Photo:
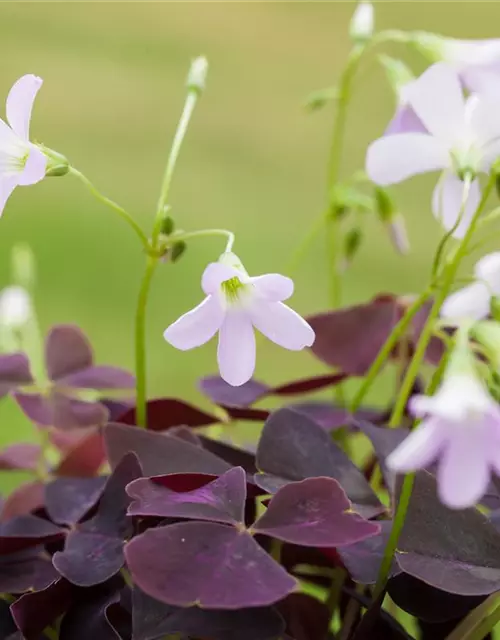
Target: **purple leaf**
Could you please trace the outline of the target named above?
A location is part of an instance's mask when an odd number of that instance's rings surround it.
[[[281,486],[294,481],[323,476],[337,480],[354,505],[354,509],[366,518],[383,512],[383,507],[360,471],[322,428],[306,416],[290,409],[281,409],[271,415],[263,429],[257,452],[257,466],[263,472],[255,477],[259,486],[273,493]]]
[[[112,607],[119,606],[121,591],[123,587],[123,581],[117,576],[106,583],[84,591],[79,598],[74,601],[61,621],[59,640],[123,640],[110,622],[108,612]]]
[[[12,617],[9,604],[4,600],[0,598],[0,640],[23,640],[21,634],[17,635],[17,627]]]
[[[67,610],[73,598],[74,592],[73,588],[65,579],[58,579],[43,589],[32,593],[25,594],[11,605],[11,612],[16,624],[27,640],[39,640],[41,634],[46,627],[50,625]]]
[[[428,319],[429,314],[433,304],[433,300],[429,300],[415,315],[412,321],[413,334],[413,343],[416,344],[420,337],[422,331]],[[441,359],[445,350],[445,346],[442,340],[435,336],[433,336],[430,341],[425,354],[426,360],[432,364],[437,365]]]
[[[43,547],[35,547],[7,555],[0,556],[0,590],[4,593],[22,593],[27,591],[43,589],[57,578],[57,573],[53,567],[51,561],[44,552]]]
[[[175,426],[201,427],[220,422],[218,418],[180,400],[172,398],[162,398],[153,400],[147,402],[147,417],[148,429],[154,431],[163,431]],[[120,423],[131,425],[136,425],[135,407],[120,417]]]
[[[331,366],[337,367],[350,375],[365,375],[399,318],[399,311],[396,299],[391,297],[376,298],[369,303],[320,314],[306,318],[316,333],[316,338],[311,350],[321,361]]]
[[[270,607],[232,610],[210,610],[202,609],[196,606],[185,608],[171,606],[152,598],[136,587],[133,590],[133,640],[157,640],[161,637],[179,634],[205,638],[212,640],[274,640],[283,634],[283,623],[278,613]]]
[[[12,554],[18,551],[44,543],[52,542],[62,539],[64,535],[63,531],[58,527],[48,521],[33,515],[20,515],[5,522],[0,525],[0,555]]]
[[[132,374],[125,370],[117,367],[98,365],[100,366],[92,366],[62,378],[59,382],[62,386],[67,386],[75,388],[86,389],[106,390],[111,389],[134,389],[135,385],[135,378]]]
[[[66,432],[58,431],[51,432],[49,436],[52,442],[62,444],[61,439],[63,435],[67,438],[71,438],[72,445],[66,440],[68,447],[63,447],[64,456],[57,467],[54,471],[54,475],[72,477],[94,477],[104,462],[106,457],[104,446],[103,438],[100,431],[92,429],[85,432],[81,431]]]
[[[67,429],[93,427],[105,424],[108,419],[108,411],[103,404],[96,402],[88,402],[76,399],[63,394],[55,386],[47,397],[37,394],[26,394],[17,392],[13,395],[21,409],[30,420],[39,425],[45,427],[52,426],[59,429]]]
[[[52,426],[52,412],[49,400],[44,396],[34,393],[29,393],[14,392],[14,398],[22,411],[32,422],[40,426],[45,427]]]
[[[277,605],[277,609],[284,618],[286,625],[286,632],[295,640],[327,640],[330,623],[330,613],[326,605],[311,596],[304,593],[292,593]]]
[[[168,432],[170,436],[176,437],[196,446],[203,448],[203,446],[200,438],[191,428],[183,426],[179,426],[177,427],[171,427]]]
[[[350,597],[367,609],[353,635],[351,636],[352,640],[414,640],[399,623],[381,607],[382,602],[384,595],[376,601],[372,601],[364,595],[360,594],[355,590],[349,590]],[[348,592],[348,589],[344,588],[344,592]]]
[[[363,420],[357,420],[354,425],[370,439],[379,463],[387,487],[393,495],[395,488],[396,474],[388,468],[385,461],[392,451],[397,448],[410,433],[409,429],[405,428],[394,428],[382,427],[375,425]]]
[[[314,402],[310,402],[289,404],[284,407],[298,412],[304,414],[313,420],[324,429],[329,431],[344,426],[350,426],[357,420],[377,420],[380,416],[380,410],[370,409],[362,409],[353,415],[344,408],[335,406],[332,402]]]
[[[6,522],[15,517],[28,514],[44,506],[44,495],[45,485],[39,481],[34,481],[23,484],[13,491],[6,500],[2,507],[1,511],[0,522]]]
[[[281,599],[296,588],[297,582],[261,548],[248,533],[229,526],[208,522],[185,522],[148,530],[128,543],[125,548],[127,564],[135,583],[150,596],[168,604],[179,606],[190,606],[196,603],[203,608],[236,609],[269,605]]]
[[[205,473],[219,475],[228,470],[232,466],[211,453],[178,438],[133,427],[114,423],[110,423],[105,428],[104,432],[105,444],[109,461],[112,467],[128,452],[132,451],[136,454],[141,464],[145,476],[151,476],[175,473]]]
[[[80,586],[90,586],[103,583],[119,571],[123,564],[123,540],[132,534],[132,524],[127,515],[129,499],[125,491],[127,485],[141,475],[141,468],[134,454],[127,454],[116,467],[106,483],[95,515],[69,534],[64,550],[53,555],[53,563],[60,574],[74,584]]]
[[[442,622],[464,617],[485,599],[480,596],[461,596],[443,591],[429,585],[408,574],[401,573],[388,582],[388,592],[392,600],[403,610],[418,618],[428,622]]]
[[[271,500],[266,511],[257,521],[252,528],[256,532],[266,534],[286,542],[317,547],[335,547],[361,541],[380,532],[380,525],[365,520],[351,510],[352,506],[343,490],[337,481],[326,477],[304,479],[302,482],[291,483],[281,488]]]
[[[0,451],[0,470],[31,470],[36,469],[40,455],[40,446],[28,443],[20,443],[11,445]]]
[[[66,478],[62,477],[58,478],[46,486],[45,491],[45,505],[48,513],[53,522],[70,526],[74,525],[82,519],[98,501],[102,494],[106,479],[104,476],[90,478]]]
[[[57,325],[52,328],[47,336],[45,346],[45,354],[47,370],[50,379],[54,381],[91,366],[93,359],[92,349],[90,344],[84,333],[76,325]]]
[[[189,491],[180,493],[169,489],[146,478],[141,478],[128,485],[127,492],[132,500],[128,510],[129,515],[152,516],[175,518],[185,518],[218,522],[230,524],[243,523],[246,495],[246,477],[245,472],[240,466],[231,469],[216,479],[202,487]]]
[[[30,366],[28,358],[22,353],[16,353],[12,354],[4,354],[0,355],[0,398],[4,396],[14,389],[24,385],[28,385],[33,383],[33,379],[30,372]]]
[[[378,534],[361,541],[339,548],[337,552],[354,582],[367,585],[376,583],[384,551],[387,544],[392,526],[392,521],[378,521],[377,523],[381,529]],[[394,575],[400,572],[399,568],[394,562],[391,575]]]
[[[199,441],[204,448],[225,461],[232,466],[241,466],[249,475],[253,475],[258,472],[255,463],[255,455],[254,451],[249,451],[248,448],[243,449],[231,443],[218,440],[214,440],[204,436],[198,436]]]
[[[484,515],[474,508],[459,510],[450,510],[440,503],[437,497],[435,478],[426,472],[418,472],[416,478],[402,533],[400,538],[396,560],[403,571],[439,589],[454,594],[469,596],[490,594],[500,589],[500,535]]]

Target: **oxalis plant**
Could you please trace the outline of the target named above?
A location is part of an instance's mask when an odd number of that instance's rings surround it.
[[[234,233],[224,229],[181,230],[169,202],[170,187],[188,125],[205,86],[208,66],[204,57],[193,61],[188,75],[186,101],[170,151],[150,233],[122,207],[105,196],[59,152],[30,140],[31,110],[42,79],[28,74],[17,80],[7,97],[6,122],[0,121],[0,203],[2,210],[16,187],[32,185],[49,176],[73,176],[130,226],[146,259],[135,319],[135,374],[95,363],[89,341],[77,326],[56,325],[41,339],[32,298],[35,281],[34,259],[28,247],[16,245],[12,252],[12,282],[0,294],[0,395],[11,396],[35,427],[36,439],[0,450],[0,469],[26,471],[32,478],[5,497],[0,510],[0,638],[36,640],[405,640],[476,640],[489,637],[500,619],[500,295],[500,251],[482,256],[466,281],[457,276],[463,260],[480,247],[500,213],[491,203],[500,179],[500,40],[462,41],[422,32],[375,31],[372,5],[359,3],[350,25],[353,47],[336,86],[312,94],[308,109],[331,108],[334,116],[324,208],[294,259],[296,264],[318,234],[326,238],[326,269],[331,297],[326,312],[304,319],[284,303],[293,295],[293,280],[281,274],[249,275],[238,256]],[[175,397],[147,399],[146,313],[151,282],[157,269],[173,269],[188,245],[215,234],[226,243],[201,275],[202,302],[166,328],[164,349],[193,349],[218,336],[218,374],[202,378],[198,385],[213,407],[206,411]],[[378,216],[398,252],[409,251],[404,221],[386,187],[430,170],[439,174],[433,196],[422,192],[421,212],[431,209],[443,229],[424,292],[402,296],[384,294],[351,307],[342,307],[342,280],[361,243],[363,220]],[[372,55],[384,68],[397,99],[396,112],[381,137],[368,144],[364,170],[345,177],[342,170],[347,113],[360,69]],[[254,379],[257,331],[284,349],[305,349],[331,369],[324,375],[270,385]],[[365,398],[383,369],[397,370],[397,387],[384,408],[367,406]],[[417,78],[402,61],[383,54],[385,44],[419,50],[430,66]],[[255,424],[254,444],[244,446],[239,421]],[[345,392],[344,384],[357,379],[353,398]],[[321,401],[309,396],[324,389]]]

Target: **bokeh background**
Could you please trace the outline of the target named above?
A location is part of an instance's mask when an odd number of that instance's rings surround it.
[[[0,3],[0,95],[5,97],[12,83],[24,73],[37,73],[46,81],[36,101],[32,126],[34,138],[63,153],[105,193],[130,209],[145,228],[150,228],[168,149],[183,104],[185,76],[194,55],[207,55],[210,65],[207,89],[197,108],[179,162],[171,194],[172,213],[179,227],[189,230],[205,227],[228,227],[237,237],[235,249],[251,273],[287,272],[289,260],[323,207],[325,196],[325,170],[332,120],[332,105],[311,115],[302,108],[308,93],[336,82],[349,50],[348,25],[355,3],[337,2],[166,3]],[[100,362],[133,367],[133,314],[145,260],[134,235],[122,221],[92,198],[75,178],[51,178],[33,187],[16,190],[0,223],[0,287],[9,284],[9,250],[15,242],[26,241],[33,247],[39,267],[36,300],[42,328],[61,322],[76,322],[90,335]],[[188,353],[177,352],[162,340],[163,328],[200,300],[200,275],[207,262],[217,258],[224,245],[220,238],[194,240],[179,264],[161,266],[155,279],[148,312],[148,382],[150,395],[176,395],[204,403],[196,387],[197,376],[215,372],[215,343]],[[393,190],[408,225],[413,253],[407,258],[396,255],[380,222],[366,218],[362,248],[345,281],[345,303],[365,300],[377,291],[416,292],[427,282],[432,254],[441,232],[428,210],[433,178],[419,177]],[[377,28],[425,29],[459,37],[499,37],[500,5],[494,2],[418,2],[376,2]],[[349,118],[342,174],[362,167],[367,144],[384,130],[395,101],[374,56],[361,72]],[[324,237],[319,237],[298,268],[293,306],[306,315],[328,307]],[[288,353],[263,340],[259,346],[257,376],[273,383],[324,370],[309,353]],[[0,442],[29,437],[30,428],[8,400],[0,405]],[[419,72],[425,64],[418,56],[393,45],[385,51],[404,58]]]

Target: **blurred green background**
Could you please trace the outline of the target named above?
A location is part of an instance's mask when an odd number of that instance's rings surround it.
[[[210,65],[207,89],[197,108],[179,162],[171,194],[172,213],[180,227],[189,230],[205,227],[228,227],[236,233],[236,251],[252,274],[286,270],[290,258],[322,208],[325,198],[325,169],[332,119],[332,105],[315,114],[307,114],[302,105],[309,92],[335,83],[349,50],[348,26],[355,2],[291,3],[1,3],[0,8],[0,95],[6,96],[13,82],[24,73],[37,73],[46,81],[35,103],[32,137],[63,153],[105,193],[134,213],[145,228],[150,228],[168,149],[183,104],[185,76],[194,55],[207,55]],[[93,199],[75,178],[51,178],[33,187],[16,190],[0,223],[0,286],[8,284],[9,251],[14,242],[27,241],[34,249],[38,264],[37,305],[43,329],[60,322],[77,322],[91,337],[100,362],[133,367],[133,314],[145,260],[134,235],[120,219]],[[223,250],[222,239],[194,240],[178,265],[162,265],[155,279],[148,312],[148,382],[150,395],[176,395],[203,402],[195,386],[198,376],[215,372],[215,343],[187,353],[177,352],[162,339],[163,328],[200,300],[200,276],[205,265]],[[432,254],[441,232],[428,210],[434,177],[421,177],[394,190],[409,227],[413,254],[405,259],[395,254],[381,224],[367,218],[362,251],[346,278],[345,303],[361,301],[379,291],[416,292],[427,282]],[[498,37],[499,3],[459,2],[376,2],[377,28],[425,29],[459,37]],[[362,167],[367,143],[381,134],[393,111],[393,97],[375,57],[370,58],[360,75],[349,119],[342,175]],[[324,238],[319,237],[297,271],[293,306],[305,314],[324,310],[328,304]],[[265,341],[260,341],[257,376],[273,383],[324,370],[308,353],[288,353]],[[16,408],[5,402],[0,407],[0,441],[8,441],[30,432]],[[395,46],[385,50],[404,57],[420,72],[424,61]]]

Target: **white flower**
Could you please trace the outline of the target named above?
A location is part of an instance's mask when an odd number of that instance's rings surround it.
[[[12,329],[17,329],[23,326],[29,319],[32,313],[32,305],[30,295],[23,287],[17,286],[8,286],[0,292],[0,325]]]
[[[474,176],[481,172],[488,172],[492,164],[500,154],[500,100],[491,95],[473,95],[465,100],[457,72],[444,62],[432,66],[405,90],[405,98],[428,132],[406,132],[382,137],[371,144],[367,152],[366,170],[370,178],[379,185],[388,185],[400,182],[414,175],[431,171],[444,171],[436,187],[432,202],[433,212],[448,231],[456,226],[461,208],[464,190],[462,179],[467,174]],[[480,200],[480,187],[476,177],[472,182],[464,210],[454,236],[463,237]]]
[[[425,419],[387,458],[387,464],[392,470],[404,473],[427,467],[434,462],[438,461],[438,490],[441,501],[451,508],[458,509],[473,506],[485,494],[492,472],[500,475],[500,408],[479,378],[470,371],[448,375],[434,397],[416,396],[410,401],[410,409],[416,415]]]
[[[374,8],[372,3],[365,0],[362,0],[357,6],[352,17],[349,30],[351,38],[356,42],[363,42],[369,39],[373,35],[374,27]]]
[[[187,350],[203,345],[219,331],[218,360],[221,377],[232,386],[240,386],[251,378],[255,368],[256,350],[254,327],[278,345],[290,350],[299,350],[312,345],[315,335],[310,325],[295,312],[282,302],[293,294],[293,280],[278,274],[269,274],[250,278],[235,254],[225,253],[219,262],[210,264],[204,271],[201,284],[206,297],[198,306],[184,315],[166,329],[163,337],[177,349]]]
[[[441,317],[453,319],[468,318],[478,320],[489,315],[492,296],[500,296],[500,252],[494,252],[483,257],[475,265],[475,282],[455,292],[446,299],[441,309]]]
[[[33,103],[38,91],[42,84],[42,79],[32,75],[25,75],[14,84],[8,95],[6,105],[6,114],[9,125],[0,119],[0,216],[3,211],[6,202],[16,186],[35,184],[44,178],[47,164],[47,159],[40,149],[29,141],[29,128]]]

